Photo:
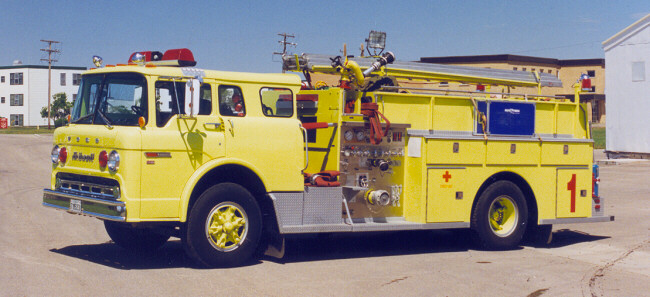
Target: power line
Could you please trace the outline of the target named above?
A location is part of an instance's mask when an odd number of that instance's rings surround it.
[[[60,43],[59,41],[49,40],[39,40],[42,42],[48,43],[48,47],[40,50],[48,53],[48,59],[41,59],[41,61],[48,61],[48,103],[47,107],[48,113],[48,130],[51,129],[50,123],[51,117],[51,67],[53,62],[58,62],[58,60],[52,59],[52,53],[60,53],[60,50],[52,49],[52,44],[56,43]]]

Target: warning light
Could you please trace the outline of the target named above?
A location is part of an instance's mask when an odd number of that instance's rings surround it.
[[[581,87],[582,91],[590,91],[592,90],[592,86],[590,77],[586,74],[581,74],[580,79],[581,83]]]
[[[193,54],[188,48],[182,48],[180,49],[171,49],[164,52],[164,54],[159,51],[141,51],[132,53],[128,62],[141,65],[144,64],[148,65],[151,64],[161,66],[179,66],[184,67],[191,66],[195,66],[197,63],[194,58]]]

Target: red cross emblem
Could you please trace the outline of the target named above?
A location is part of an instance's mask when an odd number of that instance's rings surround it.
[[[445,178],[445,182],[446,182],[450,181],[448,180],[451,179],[452,176],[450,175],[448,171],[447,170],[443,176],[442,176],[444,180]]]

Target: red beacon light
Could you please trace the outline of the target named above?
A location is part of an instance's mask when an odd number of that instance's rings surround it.
[[[164,54],[158,51],[151,51],[135,52],[129,57],[129,62],[141,65],[145,64],[149,65],[150,64],[158,66],[169,66],[188,67],[195,66],[197,63],[194,58],[193,54],[188,48],[183,48],[181,49],[173,49],[167,50]]]
[[[592,91],[591,79],[590,78],[587,74],[581,74],[580,79],[581,83],[581,87],[582,91]]]

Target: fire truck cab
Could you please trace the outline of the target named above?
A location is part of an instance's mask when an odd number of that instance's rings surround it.
[[[172,236],[181,238],[189,255],[205,266],[237,266],[270,248],[281,254],[285,234],[431,229],[471,228],[482,246],[493,250],[516,247],[526,234],[549,239],[552,223],[613,221],[614,217],[604,215],[603,200],[593,192],[592,155],[593,146],[584,109],[578,103],[550,96],[481,92],[454,92],[400,86],[400,79],[448,80],[487,85],[526,86],[558,83],[553,77],[507,73],[474,73],[464,67],[442,70],[396,61],[392,55],[356,58],[309,55],[283,57],[283,68],[290,71],[331,73],[341,76],[340,86],[303,83],[296,74],[263,74],[199,70],[189,49],[181,49],[164,52],[137,52],[130,57],[129,64],[100,66],[84,73],[69,125],[54,131],[51,187],[44,190],[42,205],[103,220],[108,234],[117,245],[141,252],[159,247]]]

